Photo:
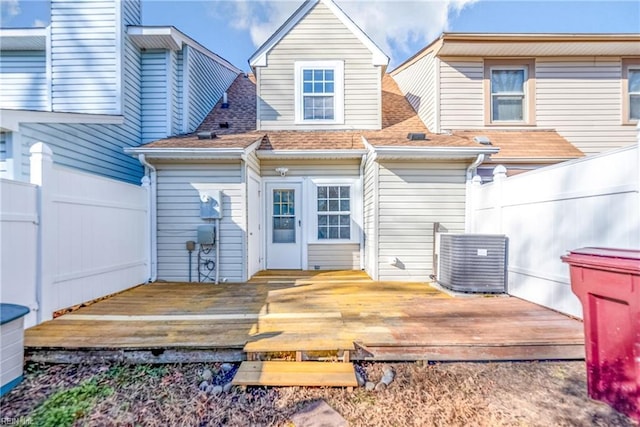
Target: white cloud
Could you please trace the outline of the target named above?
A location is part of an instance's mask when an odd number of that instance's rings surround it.
[[[14,17],[20,14],[21,12],[20,4],[19,0],[0,0],[0,23],[4,24],[10,21]]]
[[[479,0],[415,0],[411,1],[373,0],[336,0],[336,2],[355,23],[384,51],[392,57],[392,63],[396,63],[416,50],[416,46],[422,47],[437,37],[440,33],[449,29],[449,13],[458,13],[466,6]],[[231,25],[236,29],[249,31],[254,45],[259,47],[300,5],[302,1],[276,0],[236,0],[212,2],[215,14],[231,17]]]
[[[39,19],[35,19],[33,25],[31,26],[38,28],[46,27],[48,24],[44,21]]]

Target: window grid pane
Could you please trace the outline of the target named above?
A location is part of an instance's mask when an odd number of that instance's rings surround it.
[[[334,120],[334,92],[335,88],[334,73],[333,69],[305,69],[303,72],[303,116],[304,120]]]
[[[525,69],[499,69],[491,71],[491,117],[492,121],[524,121],[525,115],[525,94],[524,90],[525,80]]]
[[[350,239],[351,224],[350,213],[350,186],[317,186],[318,224],[318,232],[317,236],[319,240],[336,239]]]
[[[294,190],[273,190],[273,234],[272,239],[273,243],[295,243],[296,238],[295,225],[295,201]]]

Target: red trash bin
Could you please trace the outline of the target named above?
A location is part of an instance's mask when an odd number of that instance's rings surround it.
[[[603,401],[635,420],[640,421],[640,250],[630,250],[595,248],[584,248],[571,251],[569,255],[563,256],[562,260],[570,265],[571,288],[582,302],[585,337],[588,389],[591,398]]]

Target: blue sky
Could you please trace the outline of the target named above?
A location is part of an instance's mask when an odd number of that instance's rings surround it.
[[[640,0],[572,0],[542,1],[498,0],[419,0],[415,1],[389,0],[335,0],[338,4],[392,59],[391,66],[397,65],[429,43],[443,31],[466,32],[556,32],[566,33],[640,32]],[[205,46],[243,69],[248,69],[247,60],[255,50],[302,2],[285,0],[214,0],[198,1],[142,0],[143,25],[173,25]],[[4,27],[28,27],[49,25],[49,5],[47,0],[0,0],[0,18]]]

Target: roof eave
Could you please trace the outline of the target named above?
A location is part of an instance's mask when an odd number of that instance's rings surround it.
[[[367,151],[363,149],[359,150],[354,150],[351,149],[347,150],[257,150],[256,154],[259,159],[360,159]]]
[[[495,147],[404,147],[382,146],[371,146],[378,158],[385,159],[469,159],[476,158],[479,154],[489,155],[494,154],[499,152],[499,148]]]
[[[133,147],[124,149],[125,153],[134,156],[144,154],[147,159],[166,159],[199,160],[240,160],[246,153],[245,148],[151,148]]]

